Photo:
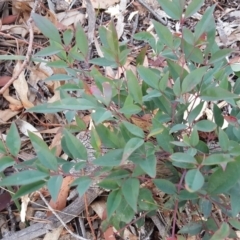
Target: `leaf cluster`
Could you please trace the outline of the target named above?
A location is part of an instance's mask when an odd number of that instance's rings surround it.
[[[36,158],[20,164],[15,161],[20,150],[21,143],[17,128],[13,122],[4,143],[0,141],[0,152],[4,155],[0,161],[1,173],[7,168],[13,166],[21,171],[0,180],[0,186],[20,185],[19,190],[13,195],[14,200],[47,184],[51,196],[56,200],[64,175],[74,170],[79,172],[87,166],[88,154],[86,147],[76,137],[74,133],[87,129],[83,121],[76,116],[78,111],[85,110],[90,111],[94,126],[90,131],[92,147],[95,151],[94,165],[102,167],[99,173],[106,177],[97,185],[110,191],[107,201],[107,219],[105,225],[112,224],[116,229],[120,229],[133,220],[136,213],[143,212],[153,215],[159,207],[159,203],[155,200],[151,190],[142,184],[148,180],[169,197],[161,207],[173,212],[173,218],[176,217],[176,205],[179,211],[190,204],[196,208],[199,214],[204,220],[191,221],[179,230],[178,234],[198,235],[205,229],[204,239],[223,239],[227,237],[236,237],[233,229],[240,229],[236,216],[240,213],[239,199],[240,187],[240,130],[238,120],[240,116],[239,103],[239,77],[233,87],[228,80],[229,75],[235,74],[226,61],[226,57],[231,53],[231,49],[220,49],[215,42],[216,27],[213,16],[214,6],[207,9],[202,18],[197,24],[194,32],[181,25],[181,34],[175,35],[165,26],[153,20],[157,38],[148,32],[135,33],[135,40],[147,42],[154,56],[164,58],[167,64],[161,70],[143,66],[146,49],[142,50],[136,58],[136,74],[131,70],[126,70],[123,79],[111,79],[102,73],[106,68],[123,69],[131,51],[126,44],[118,41],[117,33],[113,21],[108,28],[100,27],[99,32],[103,57],[88,59],[88,41],[83,29],[79,24],[74,31],[69,29],[60,34],[54,25],[38,14],[33,15],[34,23],[49,40],[50,45],[34,55],[34,59],[44,56],[56,55],[59,59],[46,64],[51,67],[64,69],[67,74],[54,74],[44,81],[67,81],[58,89],[62,100],[33,107],[30,111],[40,113],[52,113],[64,111],[69,123],[75,118],[77,125],[74,129],[63,129],[61,144],[63,151],[72,159],[79,159],[79,163],[73,163],[55,156],[55,149],[49,150],[47,144],[33,133],[28,134],[36,153]],[[186,7],[185,0],[158,0],[161,6],[168,15],[182,23],[199,10],[204,1],[194,0]],[[92,176],[79,176],[71,185],[76,186],[80,195],[84,194],[93,182]],[[223,129],[224,119],[218,103],[224,100],[232,109],[231,114],[236,120]],[[134,116],[142,116],[150,113],[152,123],[147,132],[130,119]],[[195,121],[209,101],[214,115],[212,119],[203,118]],[[209,142],[201,138],[200,132],[208,134],[214,133],[217,137],[216,147],[212,148]],[[76,69],[73,64],[78,61],[93,65],[90,71]],[[215,206],[221,210],[225,223],[220,223],[212,213]],[[93,78],[94,86],[86,91],[85,77]],[[160,167],[168,169],[167,174],[158,174],[159,161],[165,163]],[[75,98],[70,95],[70,91],[78,92],[81,97]],[[102,147],[108,148],[107,153],[102,154]],[[111,128],[105,126],[106,121],[112,123]],[[134,166],[128,169],[128,165]],[[220,197],[224,195],[224,200]]]

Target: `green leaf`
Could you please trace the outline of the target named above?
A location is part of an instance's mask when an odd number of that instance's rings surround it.
[[[97,125],[104,122],[104,121],[112,119],[113,115],[112,112],[104,108],[96,108],[96,109],[91,115],[92,118],[95,124]]]
[[[202,165],[214,165],[226,163],[234,161],[235,160],[231,158],[230,155],[226,154],[212,154],[206,158],[202,163]]]
[[[197,163],[196,159],[192,156],[188,154],[184,153],[177,152],[179,153],[175,153],[170,156],[170,160],[171,158],[172,160],[177,162],[188,163],[197,164]]]
[[[54,26],[52,22],[50,22],[47,18],[35,13],[32,13],[31,15],[36,25],[45,36],[50,39],[61,44],[61,38],[59,32],[55,26]]]
[[[183,80],[182,85],[182,93],[186,93],[191,91],[201,82],[203,77],[206,72],[208,67],[202,67],[198,68],[189,73]]]
[[[219,50],[212,55],[209,61],[209,64],[212,64],[222,60],[226,58],[232,51],[231,49],[221,49]]]
[[[196,146],[198,145],[199,141],[199,137],[198,132],[196,128],[197,127],[194,127],[191,134],[189,139],[191,146],[195,147]]]
[[[205,100],[206,101],[210,101],[227,100],[231,100],[237,98],[239,98],[239,96],[219,87],[209,87],[201,92],[201,99]]]
[[[193,122],[193,120],[194,122],[196,118],[200,113],[203,107],[204,103],[205,102],[202,102],[199,104],[189,113],[188,117],[188,121],[191,125]]]
[[[154,89],[159,89],[158,85],[159,87],[160,77],[153,71],[154,70],[146,67],[140,66],[139,67],[138,65],[137,70],[140,76],[143,80],[145,82],[151,87],[156,88]]]
[[[112,179],[106,179],[106,178],[99,183],[98,184],[99,187],[111,190],[115,190],[115,189],[119,188],[119,184],[118,186],[117,181],[115,181]],[[129,174],[128,172],[127,177]]]
[[[6,144],[10,152],[13,156],[17,156],[20,150],[21,146],[21,140],[16,126],[14,122],[11,125],[11,126],[8,133],[7,134],[6,140]]]
[[[136,103],[142,104],[142,93],[140,84],[138,80],[131,70],[127,70],[126,74],[127,78],[128,89],[129,93],[133,99]]]
[[[47,186],[53,200],[55,202],[57,201],[58,195],[61,188],[62,183],[63,179],[64,178],[60,175],[58,176],[51,176],[47,183]]]
[[[134,178],[130,178],[123,182],[122,189],[122,193],[124,197],[127,202],[136,213],[137,211],[137,203],[139,192],[140,184],[138,179]]]
[[[169,180],[161,179],[156,179],[152,181],[154,182],[154,183],[158,189],[167,194],[176,194],[177,192],[176,186],[171,182]]]
[[[107,207],[106,205],[107,211],[107,218],[110,219],[110,218],[118,207],[119,207],[120,204],[122,199],[122,195],[120,190],[114,190],[116,191],[112,191],[108,196],[107,201]]]
[[[138,112],[142,111],[141,107],[138,106],[133,104],[128,104],[130,105],[124,105],[123,108],[120,109],[119,112],[124,114],[126,115],[130,115],[140,113]]]
[[[68,64],[63,60],[55,60],[57,61],[52,61],[46,64],[47,66],[51,67],[60,68],[64,68],[68,67]]]
[[[45,181],[39,181],[37,182],[36,182],[22,186],[21,186],[17,192],[13,195],[12,200],[15,200],[21,197],[30,193],[32,193],[38,190],[43,187],[46,183]]]
[[[59,81],[63,80],[65,81],[72,80],[74,77],[64,74],[55,74],[51,76],[50,76],[43,81]]]
[[[138,137],[143,138],[144,138],[144,133],[142,129],[135,125],[125,121],[122,122],[125,127],[126,127],[129,132]]]
[[[202,120],[198,122],[195,125],[196,129],[203,132],[210,132],[216,129],[216,127],[217,127],[215,123],[209,120]]]
[[[215,123],[220,127],[222,127],[224,122],[224,119],[222,115],[222,110],[216,105],[218,104],[213,104],[213,114]]]
[[[183,226],[178,232],[178,233],[183,234],[198,235],[196,234],[200,233],[203,227],[203,223],[199,222],[192,222],[188,223],[189,224]]]
[[[181,9],[171,1],[167,0],[158,0],[159,3],[161,7],[167,15],[176,20],[180,20],[181,18],[182,13],[182,9]]]
[[[74,136],[68,131],[65,129],[64,128],[63,132],[65,140],[66,146],[67,147],[69,152],[70,152],[74,159],[78,159],[87,160],[88,158],[87,151],[85,147],[81,142],[81,141]]]
[[[51,56],[61,52],[62,50],[63,52],[63,48],[60,46],[51,45],[49,46],[44,48],[38,52],[34,54],[34,56],[39,57]]]
[[[140,209],[140,210],[147,211],[152,211],[157,209],[159,207],[156,204],[154,198],[153,200],[152,192],[148,189],[144,188],[140,188],[138,199],[138,205]]]
[[[8,156],[3,156],[5,157],[1,157],[0,160],[0,172],[2,172],[7,168],[14,165],[15,162],[13,158]]]
[[[233,186],[235,187],[232,187],[229,191],[231,207],[231,213],[232,217],[236,217],[239,214],[240,210],[240,203],[239,205],[240,193],[239,188],[240,186],[239,181],[238,183]]]
[[[124,148],[123,156],[122,157],[122,161],[121,161],[122,163],[125,162],[132,153],[141,146],[143,145],[144,141],[143,139],[137,138],[131,138],[126,144]]]
[[[96,108],[96,104],[86,99],[67,98],[64,99],[60,100],[53,103],[48,103],[39,105],[32,108],[28,109],[29,112],[46,113],[50,113],[59,112],[63,110],[90,110]]]
[[[227,135],[220,127],[219,130],[218,137],[220,146],[224,152],[227,152],[229,147],[229,140]]]
[[[232,226],[233,227],[239,230],[240,230],[240,224],[239,220],[235,219],[228,219],[228,221]]]
[[[88,189],[91,185],[92,184],[92,180],[91,178],[87,176],[82,176],[84,177],[80,177],[76,179],[72,184],[71,182],[71,186],[73,186],[77,185],[77,190],[79,194],[79,196],[83,196],[83,195]]]
[[[117,150],[112,150],[107,153],[103,156],[100,157],[93,161],[93,163],[99,166],[107,166],[109,167],[114,166],[118,166],[120,164],[122,157],[123,153],[123,149],[115,149]]]
[[[5,148],[5,146],[2,140],[0,138],[0,153],[6,154],[7,152]]]
[[[183,17],[187,18],[190,17],[200,9],[204,2],[204,0],[192,0],[190,4],[188,6],[186,10],[184,15],[186,15]]]
[[[38,158],[43,165],[48,168],[52,170],[57,171],[58,167],[57,159],[55,155],[51,152],[45,142],[33,133],[32,132],[28,132],[30,139],[35,150]]]
[[[200,38],[203,33],[208,31],[209,26],[211,23],[213,13],[215,6],[214,4],[213,6],[207,9],[201,19],[197,24],[195,28],[195,41],[196,41]]]
[[[74,35],[72,30],[70,29],[68,29],[64,31],[63,34],[63,40],[65,45],[68,46],[71,42],[73,38],[73,34]]]
[[[227,191],[237,183],[238,180],[239,182],[240,170],[240,157],[236,158],[234,162],[229,162],[226,167],[225,172],[220,166],[209,178],[208,186],[207,190],[210,194],[215,195],[224,193]]]
[[[197,169],[192,169],[188,171],[185,177],[185,185],[186,189],[190,192],[195,192],[199,190],[203,187],[204,182],[204,178],[201,172]]]
[[[170,129],[169,134],[173,134],[172,133],[180,131],[185,129],[188,127],[184,124],[177,124],[175,125]]]
[[[143,171],[149,175],[150,177],[155,178],[156,176],[156,157],[154,153],[155,152],[150,149],[147,149],[146,152],[147,152],[146,154],[146,158],[142,161],[139,162],[139,165]],[[146,148],[148,148],[147,145]]]
[[[205,219],[209,218],[209,217],[211,214],[212,209],[212,205],[211,201],[208,201],[210,200],[204,198],[200,198],[199,202],[199,206],[201,211],[203,214]]]
[[[35,170],[27,170],[21,172],[15,173],[5,178],[0,181],[0,186],[7,186],[24,185],[29,184],[42,180],[47,177],[49,176],[49,174]]]
[[[173,47],[173,38],[172,34],[168,28],[164,26],[160,23],[154,20],[151,22],[153,22],[155,29],[156,32],[158,36],[161,41],[162,42],[166,45],[170,47]]]
[[[88,49],[89,49],[87,36],[86,35],[83,29],[80,25],[81,24],[77,24],[77,28],[75,38],[76,36],[76,44],[79,49],[84,56],[85,59],[87,59],[88,55]]]
[[[211,240],[223,240],[227,237],[228,237],[230,232],[230,228],[228,224],[225,222],[223,223],[222,223],[221,227],[218,229],[210,239]]]

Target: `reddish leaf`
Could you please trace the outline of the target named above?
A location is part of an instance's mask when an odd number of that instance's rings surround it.
[[[10,205],[11,200],[11,196],[9,192],[4,192],[4,193],[0,195],[0,211],[4,210],[7,206],[9,203]]]
[[[19,15],[11,15],[4,17],[2,20],[2,24],[5,25],[11,24],[15,22],[18,16]]]
[[[11,78],[11,76],[0,76],[0,87],[6,86],[5,85]]]

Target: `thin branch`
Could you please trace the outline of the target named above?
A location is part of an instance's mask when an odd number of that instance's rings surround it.
[[[33,41],[34,37],[34,33],[32,24],[33,22],[32,14],[35,13],[36,9],[38,5],[38,0],[35,0],[34,6],[33,7],[31,11],[31,14],[27,22],[27,24],[29,28],[29,43],[26,55],[26,57],[18,71],[15,74],[7,83],[5,83],[7,84],[0,89],[0,94],[3,94],[8,87],[16,80],[27,65],[29,64],[32,52]]]
[[[78,239],[83,240],[89,240],[87,239],[77,235],[70,230],[66,224],[58,215],[54,209],[50,206],[48,202],[45,198],[40,191],[37,191],[39,194],[41,198],[44,202],[48,208],[55,216],[60,222],[62,225],[67,231],[70,235]]]

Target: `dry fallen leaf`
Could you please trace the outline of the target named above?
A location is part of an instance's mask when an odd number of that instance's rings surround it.
[[[145,119],[137,116],[133,116],[130,118],[133,124],[139,127],[143,130],[145,131],[149,131],[152,125],[151,122],[150,118],[149,120],[147,120]]]
[[[11,78],[11,76],[0,76],[0,87],[5,86],[5,85]]]
[[[26,109],[30,108],[34,106],[28,99],[28,95],[27,97],[28,91],[28,85],[25,78],[24,73],[24,71],[22,71],[18,77],[13,83],[14,87],[18,94],[19,98],[20,98],[23,105]],[[21,66],[21,65],[20,61],[18,61],[14,69],[13,74],[14,75],[18,72]]]

